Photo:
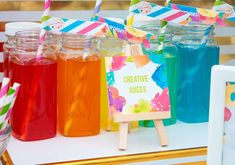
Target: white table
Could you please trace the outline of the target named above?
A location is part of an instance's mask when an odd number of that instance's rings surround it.
[[[160,147],[155,130],[154,128],[140,128],[138,131],[130,133],[128,136],[128,149],[125,151],[120,151],[117,149],[118,143],[118,132],[109,132],[101,131],[100,135],[96,136],[89,137],[73,138],[66,138],[59,135],[52,139],[32,142],[23,142],[16,139],[12,137],[9,144],[7,148],[8,153],[11,159],[15,165],[27,165],[62,162],[101,158],[128,155],[160,152],[167,151],[187,149],[198,148],[207,146],[207,130],[208,123],[193,124],[189,124],[178,122],[177,124],[170,126],[166,127],[168,133],[170,144],[168,147]],[[198,159],[205,160],[205,156]],[[183,161],[191,161],[189,159]]]

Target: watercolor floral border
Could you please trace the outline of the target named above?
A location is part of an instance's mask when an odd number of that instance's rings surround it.
[[[130,113],[156,112],[159,111],[170,111],[170,104],[169,95],[168,84],[167,80],[166,65],[163,59],[164,57],[163,55],[153,56],[149,56],[143,55],[145,56],[120,56],[108,57],[105,59],[106,71],[106,76],[108,87],[108,93],[110,113],[112,115],[115,113],[121,113],[123,112],[123,108],[126,104],[126,100],[125,97],[119,95],[119,93],[118,89],[114,87],[115,81],[115,71],[117,71],[121,69],[126,66],[130,62],[135,64],[136,68],[140,68],[146,65],[150,62],[158,63],[159,65],[154,72],[151,77],[152,79],[156,84],[158,86],[162,89],[161,93],[157,92],[152,100],[148,100],[142,99],[138,100],[136,104],[129,106],[125,112]]]

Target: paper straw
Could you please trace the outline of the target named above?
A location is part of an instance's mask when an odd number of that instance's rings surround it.
[[[159,53],[157,54],[162,54],[163,52],[164,43],[165,39],[165,34],[168,23],[167,21],[161,21],[161,30],[159,40],[160,44],[157,51]],[[165,4],[167,7],[167,4],[172,2],[172,0],[166,0],[166,4]]]
[[[166,0],[166,7],[167,5],[167,4],[172,2],[172,0]]]
[[[42,29],[42,27],[41,28],[39,39],[39,46],[37,51],[37,55],[36,58],[38,59],[42,57],[42,52],[44,47],[43,45],[46,39],[46,30]],[[48,16],[50,10],[51,0],[44,0],[44,11],[42,17],[44,16]],[[41,25],[42,26],[42,22]]]
[[[9,88],[10,79],[8,78],[3,78],[1,89],[0,94],[0,113],[1,113],[4,106],[4,102],[6,95],[7,97],[8,86]]]
[[[99,14],[102,3],[102,0],[96,0],[95,8],[93,12],[93,17],[97,16]]]
[[[95,8],[93,12],[93,16],[91,17],[91,21],[93,21],[94,17],[98,15],[100,11],[102,3],[102,0],[96,0]],[[85,59],[89,56],[89,48],[91,45],[91,41],[87,40],[89,41],[85,41],[85,46],[82,58]]]
[[[163,52],[165,38],[165,34],[168,22],[166,21],[161,21],[160,38],[159,36],[159,45],[157,49],[157,53],[160,54],[164,53]]]
[[[20,88],[20,84],[16,83],[14,83],[12,89],[16,91],[13,93],[13,98],[10,104],[11,105],[5,108],[9,108],[7,109],[7,113],[5,113],[5,118],[3,122],[3,124],[1,124],[0,123],[0,127],[2,125],[2,127],[1,129],[4,130],[8,124],[9,119],[13,108],[15,103],[16,97],[17,99],[17,95],[18,93]]]
[[[130,11],[132,6],[137,4],[143,0],[131,0],[130,2],[130,6],[129,11]]]
[[[132,13],[130,13],[127,18],[126,25],[128,26],[132,26],[134,21],[134,14]]]
[[[212,30],[213,26],[209,26],[205,31],[204,36],[203,36],[201,45],[202,45],[206,44],[208,40],[208,36],[209,36]]]
[[[97,17],[99,13],[101,8],[102,2],[102,0],[96,0],[95,9],[94,7],[93,13],[90,19],[90,21],[93,21],[94,22],[96,17],[96,15]]]
[[[218,6],[222,4],[224,1],[225,0],[215,0],[214,5],[214,6]]]
[[[3,129],[2,127],[5,120],[5,117],[8,111],[12,101],[13,101],[15,92],[15,88],[14,90],[11,86],[9,90],[8,89],[7,97],[5,97],[4,102],[4,106],[0,114],[0,127],[1,131]]]

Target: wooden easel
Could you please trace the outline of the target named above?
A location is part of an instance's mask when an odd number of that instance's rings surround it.
[[[156,130],[158,134],[161,147],[162,146],[166,146],[168,145],[168,141],[167,134],[164,127],[162,119],[170,118],[170,111],[162,112],[162,111],[160,112],[151,112],[147,113],[129,114],[115,114],[114,117],[114,122],[119,122],[119,150],[125,150],[127,149],[127,145],[128,127],[128,123],[132,121],[147,120],[153,120],[155,125]]]

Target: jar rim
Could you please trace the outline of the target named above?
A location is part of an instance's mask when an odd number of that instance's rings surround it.
[[[85,35],[80,34],[66,33],[62,33],[62,39],[66,39],[64,38],[74,40],[80,40],[85,41],[97,39],[97,37]]]
[[[208,29],[213,27],[213,25],[209,25],[198,23],[192,23],[188,24],[182,27],[183,30],[186,31],[184,30],[188,31],[203,32],[207,30]]]
[[[16,37],[23,37],[34,36],[32,37],[36,36],[34,37],[39,37],[40,33],[40,30],[26,30],[22,31],[18,31],[16,34]]]
[[[142,25],[141,28],[151,30],[161,30],[161,29],[160,25],[154,24],[145,24],[147,25]]]

